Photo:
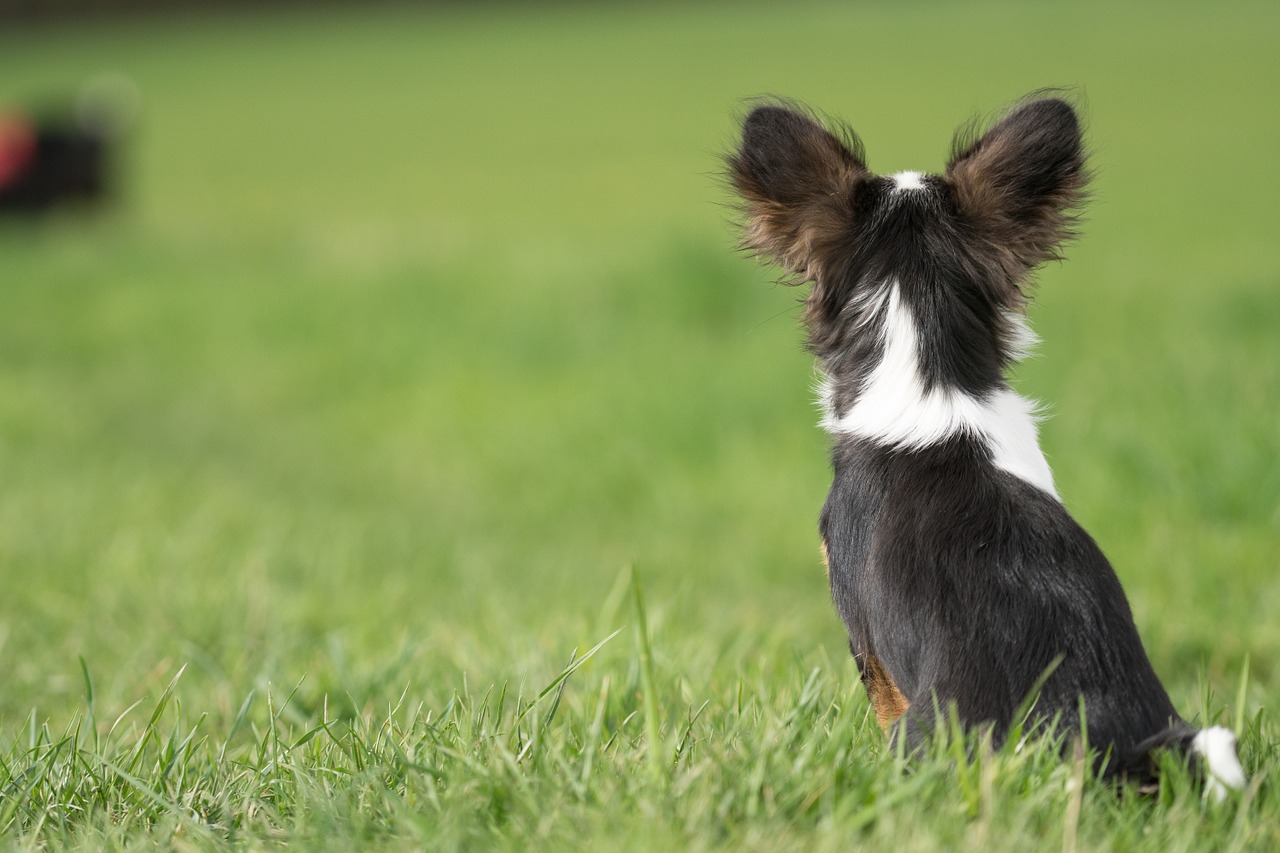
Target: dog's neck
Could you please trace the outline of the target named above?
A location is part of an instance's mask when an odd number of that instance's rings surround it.
[[[876,303],[863,309],[875,313],[874,324],[866,333],[880,334],[878,362],[865,373],[855,396],[844,411],[837,411],[833,379],[824,373],[819,389],[823,428],[835,436],[847,435],[868,440],[878,445],[904,451],[919,450],[963,435],[984,444],[995,466],[1057,497],[1050,469],[1038,445],[1036,405],[1012,391],[1005,383],[977,396],[955,387],[926,382],[921,370],[918,326],[909,306],[903,298],[897,282],[887,288]],[[1020,317],[1010,315],[1001,319],[1013,328],[1014,357],[1022,357],[1036,340]]]

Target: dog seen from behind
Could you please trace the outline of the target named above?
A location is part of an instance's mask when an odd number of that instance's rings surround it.
[[[904,172],[882,177],[869,171],[860,141],[850,129],[833,132],[803,109],[786,102],[763,103],[745,118],[740,146],[728,159],[729,179],[744,203],[746,248],[775,260],[798,283],[812,283],[803,307],[809,346],[818,361],[823,424],[833,437],[834,480],[819,523],[832,594],[880,726],[914,750],[933,728],[937,710],[952,707],[965,727],[989,726],[998,744],[1022,721],[1018,714],[1035,691],[1030,728],[1086,731],[1101,777],[1153,782],[1156,749],[1171,749],[1193,757],[1207,772],[1206,791],[1220,798],[1245,782],[1232,734],[1223,728],[1195,729],[1180,718],[1145,653],[1120,582],[1099,547],[1065,510],[1038,442],[1034,405],[1011,390],[1004,374],[1036,341],[1024,319],[1030,276],[1073,236],[1088,177],[1080,121],[1065,99],[1041,96],[1021,101],[984,132],[961,131],[943,175]]]

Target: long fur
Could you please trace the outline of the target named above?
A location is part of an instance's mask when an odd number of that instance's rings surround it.
[[[810,348],[819,362],[824,426],[832,433],[834,480],[819,524],[833,596],[876,713],[885,730],[915,746],[930,732],[936,708],[953,706],[966,726],[990,726],[997,743],[1009,733],[1030,691],[1039,687],[1031,725],[1087,732],[1103,776],[1149,779],[1154,749],[1171,749],[1202,757],[1215,793],[1244,782],[1229,732],[1197,731],[1179,717],[1145,653],[1119,580],[1102,552],[1062,505],[1037,440],[1035,406],[1011,390],[1004,375],[1034,341],[1023,316],[1032,273],[1074,237],[1089,178],[1079,118],[1071,105],[1059,97],[1037,97],[1020,102],[984,131],[960,131],[944,175],[875,176],[853,131],[831,132],[811,113],[786,102],[760,104],[744,119],[741,147],[728,158],[728,176],[744,203],[745,247],[777,262],[798,283],[810,283],[804,314]]]

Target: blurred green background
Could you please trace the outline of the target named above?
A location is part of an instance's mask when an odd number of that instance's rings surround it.
[[[842,661],[846,644],[817,559],[816,520],[829,477],[797,321],[799,292],[774,284],[775,273],[734,252],[734,209],[718,174],[746,97],[782,93],[845,119],[865,138],[873,170],[941,169],[953,129],[1040,86],[1081,87],[1098,178],[1085,232],[1066,264],[1046,269],[1031,319],[1046,343],[1018,373],[1018,389],[1050,404],[1042,439],[1066,503],[1114,560],[1157,668],[1184,707],[1202,679],[1228,692],[1249,655],[1256,704],[1280,697],[1280,214],[1279,5],[1262,3],[907,3],[335,6],[14,24],[0,28],[0,104],[12,110],[116,71],[136,82],[143,105],[125,152],[123,196],[111,210],[0,223],[0,727],[71,718],[83,704],[80,656],[95,675],[99,706],[118,710],[161,687],[183,662],[186,704],[224,722],[253,685],[303,683],[300,697],[386,705],[407,685],[436,702],[462,681],[503,684],[550,671],[627,620],[611,590],[627,565],[641,569],[662,667],[726,678],[767,658],[787,672],[815,654]]]

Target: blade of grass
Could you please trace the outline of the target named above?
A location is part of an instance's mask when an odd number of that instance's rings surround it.
[[[642,586],[638,571],[632,566],[631,573],[631,583],[635,616],[635,635],[639,653],[642,697],[642,704],[644,711],[649,773],[655,784],[661,784],[665,776],[663,751],[660,744],[661,732],[650,642],[644,605]]]
[[[1238,736],[1243,732],[1245,719],[1245,707],[1249,683],[1250,665],[1250,658],[1247,652],[1242,663],[1240,679],[1236,696],[1236,704],[1232,729]]]
[[[515,721],[517,726],[533,708],[549,695],[558,690],[561,684],[597,653],[606,644],[618,635],[623,630],[619,628],[599,642],[580,657],[572,658],[569,664],[528,703],[518,715]]]

